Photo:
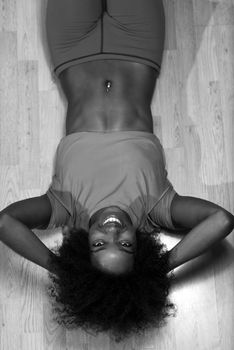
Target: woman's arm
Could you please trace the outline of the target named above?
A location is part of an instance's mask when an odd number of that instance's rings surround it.
[[[25,258],[48,270],[48,271],[53,272],[49,264],[51,254],[53,254],[40,240],[33,232],[22,223],[14,218],[6,214],[1,214],[0,219],[0,240],[10,248]]]
[[[234,217],[232,214],[216,204],[198,198],[188,197],[176,195],[172,201],[171,212],[173,222],[179,227],[192,228],[190,232],[169,252],[169,271],[170,271],[188,261],[204,253],[216,243],[226,237],[234,229]]]
[[[49,198],[46,194],[39,196],[21,200],[11,204],[1,211],[0,215],[7,214],[19,221],[31,229],[36,228],[40,229],[41,228],[47,227],[51,216],[52,210]]]

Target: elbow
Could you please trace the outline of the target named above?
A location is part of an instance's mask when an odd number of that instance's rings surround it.
[[[3,237],[4,231],[5,226],[6,228],[7,214],[3,213],[0,213],[0,240],[1,242]]]
[[[226,229],[229,233],[227,234],[231,233],[234,228],[234,216],[229,212],[225,210],[223,210],[219,211],[219,213],[220,219],[224,227],[226,227]]]
[[[5,213],[4,213],[0,213],[0,229],[1,229],[5,226],[7,219],[8,221],[9,215]]]

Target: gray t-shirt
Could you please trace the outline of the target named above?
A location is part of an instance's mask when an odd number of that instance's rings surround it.
[[[170,209],[171,202],[176,192],[167,177],[164,151],[157,136],[151,133],[140,131],[120,131],[118,132],[79,132],[71,134],[62,138],[57,148],[55,170],[52,182],[47,192],[52,206],[52,213],[48,228],[53,228],[64,225],[73,226],[77,228],[81,227],[87,230],[90,217],[98,210],[110,206],[117,206],[128,213],[136,228],[158,228],[162,227],[175,229],[172,223]]]

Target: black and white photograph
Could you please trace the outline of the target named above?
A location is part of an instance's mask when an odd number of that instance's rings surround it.
[[[0,350],[234,350],[234,16],[234,0],[0,0]]]

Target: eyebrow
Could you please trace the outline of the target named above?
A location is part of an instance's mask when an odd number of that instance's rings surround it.
[[[100,249],[95,250],[91,250],[91,252],[95,253],[101,251],[101,250],[105,250],[107,248],[103,247],[98,248]],[[120,248],[118,249],[129,254],[134,254],[134,252],[129,251],[122,248]]]

